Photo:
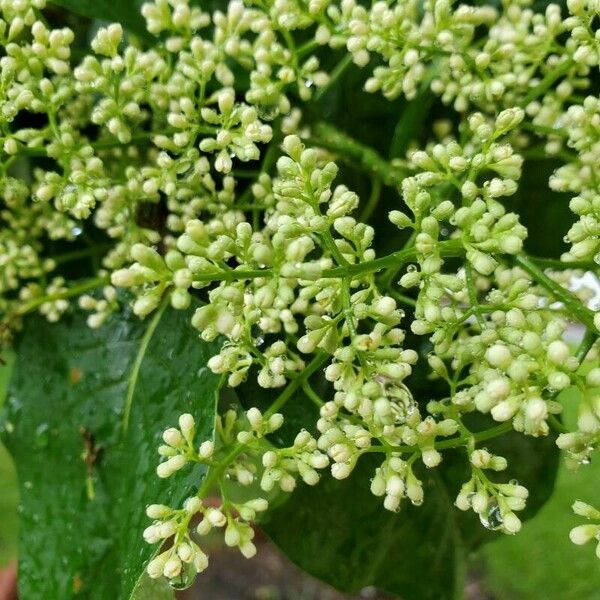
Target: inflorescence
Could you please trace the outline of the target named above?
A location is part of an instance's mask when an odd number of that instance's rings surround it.
[[[187,309],[199,289],[207,300],[190,321],[203,340],[224,340],[207,365],[233,388],[254,376],[262,388],[280,388],[281,394],[269,410],[228,411],[219,417],[215,439],[196,440],[194,416],[182,414],[178,427],[164,431],[157,474],[165,479],[193,462],[209,469],[201,488],[179,508],[151,504],[144,538],[151,544],[173,541],[148,564],[149,576],[173,579],[204,570],[209,562],[196,537],[222,527],[226,543],[249,557],[255,553],[252,525],[274,491],[291,492],[299,481],[316,486],[325,468],[337,479],[347,478],[365,453],[381,457],[369,485],[386,510],[399,511],[405,498],[417,506],[427,499],[417,467],[436,468],[447,448],[464,448],[471,472],[455,500],[458,509],[474,511],[486,527],[516,534],[529,491],[517,482],[499,483],[493,472],[511,471],[506,459],[487,450],[484,441],[513,430],[536,438],[558,428],[558,443],[572,466],[587,463],[600,444],[600,368],[580,369],[583,363],[597,361],[600,314],[588,308],[589,290],[570,291],[570,279],[583,270],[597,271],[600,260],[600,98],[585,93],[600,64],[599,0],[568,0],[566,10],[551,4],[540,14],[525,0],[505,0],[500,7],[463,5],[444,0],[375,2],[368,8],[354,0],[232,0],[211,15],[183,0],[156,0],[141,9],[155,42],[148,50],[115,24],[100,28],[91,44],[93,53],[76,62],[71,58],[72,30],[50,30],[41,15],[45,0],[0,0],[0,161],[3,228],[0,232],[0,308],[6,326],[16,328],[22,316],[37,309],[54,322],[76,297],[95,328],[123,306],[116,288],[127,288],[133,295],[133,312],[144,318],[166,301],[175,309]],[[388,216],[406,245],[380,258],[372,247],[377,231],[356,214],[364,202],[338,179],[337,162],[361,145],[343,134],[303,121],[302,106],[321,96],[352,63],[365,71],[364,91],[417,101],[423,90],[431,90],[457,119],[434,123],[435,136],[422,147],[413,146],[401,160],[388,162],[365,147],[361,168],[397,191],[398,205]],[[518,191],[525,157],[537,149],[561,162],[547,183],[551,189],[568,193],[574,222],[565,239],[570,249],[558,260],[535,260],[522,250],[528,231],[505,201]],[[47,254],[48,241],[77,241],[87,219],[111,241],[88,250],[95,268],[92,278],[70,283],[57,273],[67,257]],[[301,430],[290,447],[276,447],[268,436],[282,426],[281,407],[300,387],[321,412],[312,432]],[[446,384],[447,396],[441,400],[415,399],[407,382],[416,365],[425,362],[430,376]],[[572,385],[582,390],[576,429],[565,430],[557,394]],[[241,502],[231,492],[231,481],[246,487],[256,481],[263,495]],[[492,429],[471,432],[464,417],[475,412],[490,415]],[[570,532],[575,544],[599,537],[599,525],[590,523]],[[575,322],[587,331],[578,349],[565,342],[565,331]],[[322,399],[308,379],[321,372],[334,391]],[[432,345],[426,357],[407,345],[407,331]],[[19,128],[22,113],[45,114],[45,125]],[[328,73],[319,62],[322,47],[342,57]],[[599,512],[577,501],[575,512],[598,522]],[[150,218],[158,205],[165,214],[161,220]],[[220,503],[209,500],[213,489],[220,490]],[[18,175],[32,165],[30,178]]]

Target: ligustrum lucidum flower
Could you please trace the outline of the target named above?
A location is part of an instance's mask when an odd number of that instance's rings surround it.
[[[599,2],[574,0],[539,11],[527,0],[472,7],[448,0],[360,2],[353,0],[276,1],[230,0],[211,13],[184,0],[153,0],[141,8],[153,44],[128,39],[119,25],[100,26],[85,57],[72,56],[73,31],[49,28],[41,15],[45,0],[0,0],[0,220],[0,311],[5,331],[18,328],[23,315],[35,311],[56,322],[75,298],[95,329],[130,301],[134,313],[143,319],[168,302],[177,311],[196,306],[190,326],[202,340],[223,342],[207,366],[233,389],[254,377],[261,388],[279,390],[272,407],[230,408],[219,415],[214,439],[197,439],[195,417],[186,413],[164,433],[156,475],[177,485],[178,472],[200,464],[204,483],[179,507],[149,505],[145,541],[158,547],[147,574],[175,581],[206,569],[208,560],[196,537],[221,528],[226,543],[250,558],[255,552],[253,525],[273,494],[319,483],[326,468],[338,480],[350,478],[365,454],[377,460],[370,475],[370,490],[390,512],[427,501],[426,475],[443,463],[446,449],[459,448],[469,471],[454,502],[460,510],[473,510],[486,528],[518,533],[529,490],[510,478],[511,460],[487,450],[484,441],[511,431],[538,439],[555,428],[570,467],[588,463],[600,444],[600,370],[582,364],[597,361],[600,313],[591,310],[589,288],[570,289],[573,275],[597,271],[600,260],[600,101],[592,84],[600,66]],[[361,73],[365,93],[420,102],[428,93],[439,99],[445,116],[414,136],[391,161],[334,127],[314,121],[316,103],[350,67]],[[572,220],[561,259],[534,259],[523,250],[530,231],[518,211],[526,159],[541,152],[557,161],[547,186],[568,195]],[[315,421],[285,446],[279,436],[285,404],[297,390],[319,411]],[[559,393],[572,385],[582,390],[576,427],[562,425]],[[346,168],[363,170],[374,185],[370,199],[353,190]],[[389,188],[389,224],[369,225],[383,186]],[[436,398],[420,397],[413,385],[415,376],[434,380],[444,391]],[[91,278],[76,282],[64,263],[84,259],[92,265]],[[575,544],[598,538],[598,525],[588,524],[571,530]],[[54,250],[86,240],[90,231],[104,242],[63,254]],[[574,323],[586,329],[582,343],[574,347],[565,335]],[[576,502],[576,512],[597,522],[597,511]],[[243,502],[234,492],[243,486],[257,495]],[[488,423],[487,429],[469,428],[475,414]],[[32,125],[23,125],[27,114],[43,116]],[[216,506],[207,499],[215,489],[221,496]],[[380,255],[383,238],[395,248]],[[327,391],[317,393],[316,376]]]

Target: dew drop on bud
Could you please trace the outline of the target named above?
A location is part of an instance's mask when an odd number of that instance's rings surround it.
[[[491,504],[486,513],[480,515],[480,520],[482,524],[485,528],[493,531],[498,530],[502,527],[503,521],[500,509],[497,504]]]

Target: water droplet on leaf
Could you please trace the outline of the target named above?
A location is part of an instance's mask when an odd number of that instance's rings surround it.
[[[48,445],[49,439],[49,427],[47,423],[42,423],[36,428],[34,442],[35,440],[35,445],[39,448],[44,448]]]

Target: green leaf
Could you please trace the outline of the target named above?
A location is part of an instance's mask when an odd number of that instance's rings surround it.
[[[137,585],[132,594],[131,600],[172,600],[174,597],[174,591],[164,578],[158,579],[151,579],[145,572],[139,580]]]
[[[0,488],[2,492],[0,496],[0,567],[14,559],[17,551],[17,528],[18,518],[17,514],[18,496],[18,486],[16,472],[12,459],[2,444],[0,444]],[[11,353],[2,352],[1,357],[5,364],[0,364],[0,408],[4,403],[6,391],[14,357]]]
[[[391,513],[383,508],[381,499],[376,498],[369,492],[369,480],[376,464],[370,460],[359,465],[351,477],[343,481],[335,481],[328,475],[315,487],[302,486],[283,504],[273,512],[263,528],[278,546],[298,565],[312,575],[347,593],[355,593],[365,586],[373,585],[388,592],[400,594],[405,600],[452,599],[457,585],[456,571],[462,564],[462,550],[454,511],[450,509],[450,501],[440,480],[430,476],[426,483],[427,502],[419,508],[406,503],[398,513]]]
[[[519,182],[519,187],[516,193],[506,201],[506,205],[509,210],[514,210],[519,214],[521,223],[528,228],[528,236],[525,242],[525,248],[527,252],[539,256],[557,258],[569,248],[563,238],[576,218],[569,208],[569,200],[571,196],[567,193],[554,192],[549,188],[548,181],[554,170],[561,165],[557,160],[529,160],[524,163],[522,177]]]
[[[219,379],[205,365],[218,347],[202,342],[189,326],[190,312],[179,312],[168,309],[142,322],[131,314],[113,318],[98,331],[87,328],[83,314],[68,315],[58,324],[50,324],[38,317],[29,319],[16,347],[16,361],[9,389],[3,437],[17,464],[22,502],[19,577],[20,593],[22,598],[44,598],[129,599],[149,558],[156,551],[142,540],[142,531],[149,523],[145,515],[146,504],[157,502],[178,506],[201,482],[205,473],[200,465],[164,482],[155,475],[161,431],[177,422],[179,414],[190,411],[197,419],[199,438],[207,439],[213,436]]]
[[[109,0],[52,0],[53,3],[76,13],[93,19],[97,19],[109,22],[117,22],[121,24],[123,28],[142,37],[147,38],[151,36],[146,29],[144,20],[141,14],[141,7],[144,2],[141,0],[125,0],[121,1]]]

